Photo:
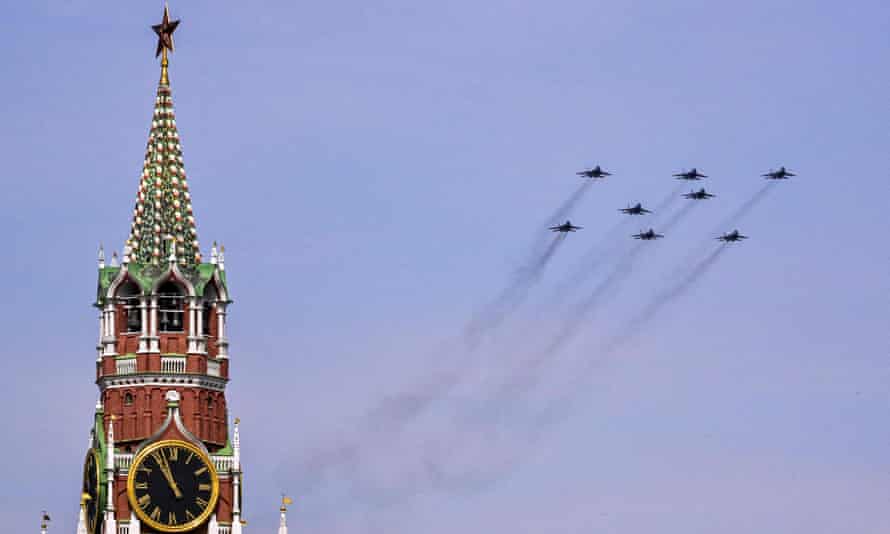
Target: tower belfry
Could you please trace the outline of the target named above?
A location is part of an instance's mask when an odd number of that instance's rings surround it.
[[[203,263],[174,111],[169,76],[169,53],[173,51],[173,34],[180,22],[171,20],[166,5],[161,23],[152,27],[158,38],[156,53],[161,59],[161,72],[131,226],[120,261],[105,263],[105,252],[100,250],[96,306],[100,311],[100,331],[96,361],[96,381],[100,395],[94,415],[84,470],[79,530],[92,534],[143,534],[162,533],[241,534],[243,529],[241,487],[240,435],[237,418],[230,429],[226,395],[230,363],[226,325],[230,300],[222,254],[215,246],[209,263]]]

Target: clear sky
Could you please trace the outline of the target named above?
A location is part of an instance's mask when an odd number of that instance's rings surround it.
[[[296,498],[289,521],[294,533],[596,532],[877,534],[890,531],[890,465],[887,238],[887,149],[890,9],[886,2],[642,0],[616,2],[495,0],[332,2],[181,0],[171,2],[172,17],[182,19],[171,64],[173,95],[201,242],[224,241],[234,303],[230,314],[233,380],[227,393],[232,416],[241,416],[248,532],[275,532],[280,491]],[[161,18],[161,1],[29,0],[5,5],[0,154],[3,158],[0,271],[4,428],[0,514],[6,532],[36,532],[41,508],[51,511],[54,533],[74,530],[82,464],[94,402],[96,248],[121,249],[129,227],[158,76],[151,25]],[[582,183],[574,171],[599,162],[615,176],[588,186],[568,216],[584,229],[565,238],[533,287],[515,271],[537,254],[550,216]],[[671,174],[694,165],[710,176],[700,184],[719,196],[681,213],[684,199],[669,200],[651,222],[644,217],[616,229],[622,207],[639,201],[652,208],[677,189]],[[471,352],[462,337],[469,320],[501,293],[511,313]],[[726,220],[765,184],[760,174],[783,164],[800,174],[771,188],[743,217]],[[695,268],[717,246],[714,236],[737,226],[750,240],[723,250],[712,265]],[[674,218],[665,238],[630,250],[630,234]],[[573,335],[551,351],[545,349],[562,331]]]

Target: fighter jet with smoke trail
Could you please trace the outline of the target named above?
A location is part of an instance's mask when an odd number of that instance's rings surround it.
[[[578,230],[583,228],[583,227],[572,225],[570,221],[567,220],[565,223],[557,226],[550,227],[549,230],[556,232],[566,233],[569,232],[574,232]]]
[[[635,215],[641,215],[645,214],[652,213],[651,211],[646,209],[642,207],[641,203],[637,203],[636,205],[627,207],[628,208],[623,208],[618,210],[626,214]]]
[[[611,176],[611,173],[607,172],[598,165],[591,169],[586,169],[582,171],[577,172],[576,174],[583,177],[588,178],[603,178],[607,176]]]
[[[727,233],[715,239],[720,240],[726,243],[731,242],[736,242],[748,238],[748,236],[741,235],[738,230],[734,230],[729,233]]]
[[[704,188],[699,189],[701,190],[696,191],[692,191],[689,193],[683,195],[684,198],[698,200],[703,200],[711,198],[715,196],[714,194],[707,193]]]
[[[787,179],[790,177],[797,176],[794,173],[782,166],[777,170],[762,174],[761,176],[767,179],[774,180]]]
[[[678,179],[687,180],[699,180],[708,176],[698,172],[697,168],[692,168],[691,170],[679,173],[674,174],[672,175]]]
[[[642,231],[638,234],[631,236],[635,239],[644,240],[654,240],[665,237],[664,235],[655,233],[653,229],[650,228],[649,230],[644,232]]]

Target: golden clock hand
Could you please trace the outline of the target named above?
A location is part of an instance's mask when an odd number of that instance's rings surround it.
[[[165,459],[161,453],[160,457],[162,461],[158,462],[160,468],[171,489],[174,491],[174,495],[177,499],[181,499],[183,496],[171,472],[168,464],[166,458]]]

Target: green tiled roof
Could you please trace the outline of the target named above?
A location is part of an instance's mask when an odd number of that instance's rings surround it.
[[[127,273],[140,287],[143,294],[148,294],[159,278],[167,272],[167,267],[150,264],[129,263],[127,267]],[[193,266],[178,266],[180,273],[187,278],[194,287],[197,295],[202,295],[208,282],[212,279],[217,266],[209,263],[203,263]],[[106,267],[99,269],[99,275],[96,304],[100,305],[104,304],[107,291],[109,287],[120,274],[122,267]],[[227,291],[225,271],[219,271],[219,277],[224,289]]]

